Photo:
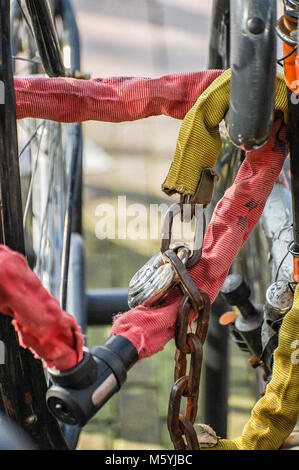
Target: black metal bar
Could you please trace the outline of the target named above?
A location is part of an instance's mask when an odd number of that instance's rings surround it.
[[[205,351],[204,376],[203,380],[204,386],[204,422],[210,425],[220,437],[225,438],[227,433],[228,397],[229,373],[228,360],[229,354],[228,329],[219,324],[219,318],[224,312],[229,310],[229,306],[218,296],[214,302],[212,308],[212,313],[210,317],[208,334],[205,346]]]
[[[86,296],[87,302],[87,307],[88,325],[108,325],[112,323],[113,317],[116,314],[125,312],[129,310],[128,303],[128,290],[121,288],[109,288],[103,289],[87,290]]]
[[[299,100],[296,94],[287,88],[288,98],[288,134],[290,154],[291,189],[292,197],[293,223],[293,230],[294,244],[292,247],[293,254],[299,256]]]
[[[38,49],[45,71],[50,77],[63,76],[65,75],[65,71],[55,27],[49,6],[48,0],[41,1],[39,0],[25,0],[28,11],[30,15],[34,32],[37,42]]]
[[[231,77],[230,106],[228,124],[228,130],[231,140],[237,145],[247,150],[262,146],[268,139],[272,129],[275,94],[276,72],[276,34],[275,30],[277,18],[276,13],[276,1],[270,0],[231,0],[230,6],[231,48]]]
[[[230,47],[229,13],[229,0],[214,0],[213,3],[211,20],[210,35],[209,57],[208,62],[208,69],[226,69],[229,67],[230,59],[229,55]]]
[[[219,318],[226,310],[226,305],[219,296],[213,303],[205,349],[203,388],[204,421],[214,429],[218,435],[225,438],[227,433],[228,393],[228,330],[219,326]],[[229,67],[229,43],[230,39],[229,18],[229,0],[214,0],[213,4],[211,30],[210,37],[210,51],[209,55],[208,68],[225,69]],[[232,151],[231,156],[236,151],[231,143],[226,143]]]
[[[34,440],[40,449],[67,449],[66,445],[57,422],[52,416],[48,410],[45,403],[46,384],[44,372],[41,361],[34,359],[32,354],[19,346],[16,334],[9,317],[0,314],[0,339],[5,346],[5,363],[0,366],[1,398],[5,412],[23,427]],[[2,210],[2,223],[3,241],[12,249],[24,254],[24,237],[22,223],[22,211],[20,177],[18,163],[18,151],[16,127],[16,121],[10,41],[10,3],[6,0],[0,0],[0,80],[4,87],[5,95],[4,104],[0,104],[0,167]]]
[[[60,302],[62,309],[66,310],[67,294],[67,284],[69,264],[71,232],[72,226],[72,220],[75,188],[77,177],[78,151],[80,149],[81,133],[81,126],[80,122],[75,124],[70,124],[68,130],[68,137],[71,143],[72,147],[70,151],[69,182],[67,192],[66,204],[67,206],[65,215],[63,247],[61,269],[60,299]]]
[[[81,234],[83,233],[82,210],[83,198],[82,199],[83,181],[83,143],[82,130],[82,126],[80,123],[80,142],[77,155],[77,163],[76,178],[74,190],[73,201],[73,205],[72,228],[72,232],[75,232]]]
[[[69,265],[68,284],[68,292],[66,310],[69,313],[75,318],[77,323],[80,327],[83,334],[86,335],[87,319],[87,303],[85,283],[85,264],[84,241],[80,233],[72,233],[71,238],[71,244]]]

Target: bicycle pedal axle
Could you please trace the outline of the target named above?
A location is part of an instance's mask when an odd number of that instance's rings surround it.
[[[94,415],[121,387],[126,380],[127,372],[138,360],[138,354],[133,344],[123,337],[118,335],[113,335],[101,346],[94,347],[89,350],[85,350],[83,360],[75,367],[67,371],[49,370],[50,377],[52,384],[48,390],[46,396],[47,405],[52,413],[58,420],[71,425],[78,425],[82,428]]]
[[[237,315],[235,320],[231,327],[231,332],[235,341],[243,351],[252,353],[256,357],[260,357],[262,352],[261,331],[263,320],[263,312],[258,310],[249,299],[251,292],[249,287],[246,283],[241,275],[237,274],[228,275],[220,291],[230,305],[235,306],[239,309],[241,315]]]

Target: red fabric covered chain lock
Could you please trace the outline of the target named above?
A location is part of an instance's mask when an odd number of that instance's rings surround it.
[[[248,151],[234,182],[217,205],[205,235],[200,263],[188,271],[197,286],[208,294],[213,303],[228,273],[232,263],[241,248],[246,241],[261,216],[264,206],[276,180],[280,174],[283,163],[287,155],[288,149],[286,142],[286,128],[281,129],[281,116],[275,122],[271,137],[265,146],[259,150]],[[137,307],[125,314],[118,315],[115,319],[111,334],[117,334],[125,337],[134,344],[139,353],[139,359],[148,357],[163,349],[165,345],[174,335],[177,309],[182,296],[177,288],[168,297],[163,305],[155,308],[148,308],[144,306]],[[279,142],[277,135],[279,131]]]
[[[68,122],[81,121],[93,119],[114,122],[139,119],[152,115],[164,114],[181,120],[200,95],[222,72],[218,70],[160,77],[160,79],[117,78],[83,81],[72,79],[15,79],[17,114],[18,118],[33,117]],[[284,127],[279,133],[279,146],[275,135],[281,127],[281,117],[275,123],[271,138],[262,149],[248,152],[234,183],[218,204],[205,236],[201,261],[189,270],[193,281],[214,300],[235,257],[259,219],[274,183],[280,172],[287,153]],[[5,247],[1,247],[0,254],[1,285],[0,290],[0,311],[14,318],[13,323],[18,333],[22,345],[28,347],[50,367],[64,370],[72,367],[82,359],[83,337],[74,319],[60,309],[58,302],[50,296],[30,269],[24,258]],[[131,341],[138,351],[140,360],[161,350],[174,334],[177,309],[181,297],[178,289],[170,293],[162,306],[156,308],[138,307],[116,317],[110,334],[121,335]]]

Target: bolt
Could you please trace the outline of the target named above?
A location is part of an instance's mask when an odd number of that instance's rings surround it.
[[[28,416],[25,421],[26,425],[32,425],[36,423],[37,421],[37,417],[34,413],[33,415]]]
[[[247,24],[247,25],[249,32],[255,35],[261,34],[264,30],[265,28],[265,24],[263,20],[261,18],[257,17],[252,17],[248,19]]]
[[[67,416],[69,414],[69,410],[65,407],[65,405],[59,402],[55,404],[55,408],[58,413],[62,416],[63,414],[63,416]]]

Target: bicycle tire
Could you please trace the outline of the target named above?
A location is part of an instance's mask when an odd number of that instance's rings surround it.
[[[53,187],[58,184],[65,185],[59,187],[66,202],[63,208],[63,219],[57,228],[55,209],[44,211],[47,226],[52,226],[52,235],[60,238],[59,251],[55,250],[55,259],[64,260],[64,269],[60,267],[59,278],[64,277],[63,283],[59,280],[59,293],[57,289],[57,281],[53,287],[53,274],[51,263],[54,257],[50,256],[49,271],[45,267],[37,269],[36,256],[41,260],[38,245],[34,244],[32,228],[36,222],[34,215],[34,205],[30,200],[30,225],[23,230],[24,190],[28,184],[28,179],[19,163],[18,147],[11,60],[10,37],[12,41],[13,55],[17,56],[19,44],[14,34],[18,29],[13,20],[11,31],[9,26],[10,2],[1,1],[1,26],[2,38],[5,38],[5,52],[2,56],[5,70],[1,70],[1,75],[5,84],[6,96],[6,105],[1,116],[0,146],[3,150],[0,165],[0,180],[2,191],[2,202],[4,209],[2,213],[2,241],[15,250],[25,254],[33,270],[37,271],[46,287],[54,296],[63,298],[63,308],[67,305],[66,293],[69,257],[71,243],[73,202],[75,183],[80,176],[81,150],[81,128],[79,124],[69,125],[65,132],[68,137],[72,134],[66,148],[68,161],[64,167],[60,166],[60,176],[56,173],[52,186],[53,193],[58,189]],[[47,409],[45,399],[47,384],[42,363],[33,357],[29,351],[19,347],[16,335],[7,318],[1,315],[1,340],[5,341],[6,349],[5,365],[0,369],[2,404],[1,409],[24,428],[40,449],[69,449],[60,425]],[[44,126],[47,136],[46,148],[43,154],[54,155],[57,151],[57,141],[61,142],[62,124],[47,122]],[[22,11],[23,28],[31,29],[31,39],[27,44],[27,54],[32,54],[31,47],[44,52],[39,43],[44,40],[38,35],[34,37],[37,43],[34,47],[32,31],[36,28],[30,27],[29,17]],[[35,139],[40,133],[41,126],[34,120],[30,120],[30,126],[36,125],[35,137],[26,144],[26,151],[30,158],[30,169],[34,168],[31,158],[32,146],[36,145]],[[3,191],[8,161],[14,168],[14,173],[10,172],[11,183],[13,187],[12,194],[7,195],[7,190]],[[28,57],[26,63],[33,74],[40,71],[38,60]],[[32,184],[31,200],[36,190],[36,201],[41,193],[37,186],[42,182],[39,175]],[[63,429],[72,448],[76,445],[78,430],[75,437]],[[21,2],[13,2],[11,12],[15,14]],[[43,173],[48,176],[49,189],[53,173],[47,169]],[[44,21],[43,28],[44,38],[47,38],[47,26]],[[54,173],[56,160],[50,157],[51,166]],[[51,60],[55,62],[55,48],[53,48]],[[26,35],[22,35],[22,45],[26,44]],[[50,282],[46,283],[44,273],[48,275]],[[60,294],[62,283],[64,287],[64,294]],[[49,231],[44,240],[49,241]],[[26,2],[32,6],[36,1]],[[7,125],[11,131],[7,136]],[[28,243],[28,232],[32,238]],[[26,403],[26,396],[28,401],[30,395],[30,403]],[[44,56],[40,62],[45,63]],[[22,132],[18,132],[19,139]],[[12,207],[11,197],[14,203]]]

